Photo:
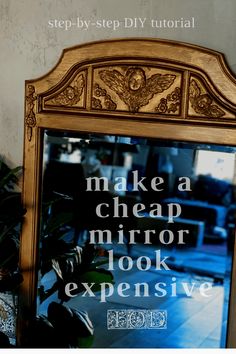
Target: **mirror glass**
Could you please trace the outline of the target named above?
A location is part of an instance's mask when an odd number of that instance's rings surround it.
[[[235,228],[235,183],[235,147],[119,136],[72,133],[46,130],[44,134],[43,185],[41,216],[40,247],[40,266],[38,282],[37,314],[46,319],[61,331],[61,345],[108,348],[137,347],[168,348],[173,347],[178,348],[225,347],[233,244]]]

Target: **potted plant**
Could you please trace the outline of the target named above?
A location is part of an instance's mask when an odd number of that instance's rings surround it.
[[[0,331],[6,332],[4,334],[0,332],[0,347],[4,347],[8,346],[9,342],[6,334],[10,336],[12,335],[12,329],[9,329],[7,322],[12,323],[12,316],[16,315],[15,296],[15,292],[22,280],[22,277],[18,269],[18,254],[19,246],[20,224],[24,211],[21,202],[21,194],[18,185],[18,177],[22,169],[21,167],[11,168],[4,162],[3,158],[0,157]]]

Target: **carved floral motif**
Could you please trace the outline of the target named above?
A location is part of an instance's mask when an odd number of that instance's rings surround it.
[[[32,128],[36,126],[36,119],[34,109],[35,105],[35,101],[37,98],[37,96],[35,94],[35,87],[32,85],[28,85],[26,89],[26,112],[25,123],[27,127],[27,136],[29,141],[31,141],[32,135]]]
[[[179,87],[175,87],[174,91],[167,95],[167,97],[161,99],[159,104],[158,105],[155,109],[156,112],[161,113],[171,113],[171,112],[175,113],[179,108],[180,107],[181,91]]]
[[[83,74],[80,74],[61,92],[56,96],[50,100],[50,103],[55,105],[66,106],[72,106],[78,103],[80,99],[84,89],[85,85],[85,79]]]
[[[203,94],[201,88],[198,84],[196,80],[192,79],[190,83],[189,94],[189,99],[191,103],[192,107],[196,113],[204,115],[208,117],[217,118],[219,118],[225,115],[225,113],[223,110],[213,103],[213,99],[211,98],[209,94]]]
[[[102,88],[96,83],[95,83],[93,92],[95,97],[92,98],[92,108],[95,109],[103,109],[103,107],[108,110],[116,110],[117,106],[115,102],[112,100],[110,95],[108,95],[106,90]],[[96,97],[103,98],[103,103],[102,105],[102,100]]]
[[[170,87],[173,83],[177,75],[165,74],[155,74],[148,78],[146,76],[144,69],[137,67],[130,67],[124,75],[117,70],[103,70],[99,71],[99,75],[102,81],[112,90],[116,93],[119,97],[128,107],[130,112],[138,112],[141,107],[147,105],[154,95],[162,92]]]
[[[92,108],[95,109],[102,109],[102,104],[100,100],[94,97],[92,99]]]

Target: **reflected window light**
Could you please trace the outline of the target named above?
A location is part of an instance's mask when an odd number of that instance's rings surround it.
[[[75,138],[69,137],[68,140],[69,143],[78,143],[84,140],[85,140],[85,143],[89,144],[90,143],[90,139]]]
[[[60,157],[60,161],[64,162],[73,163],[81,163],[82,158],[82,154],[81,150],[77,149],[76,149],[70,154],[66,154],[68,153],[63,154],[63,152]]]
[[[235,165],[235,153],[227,153],[223,152],[211,151],[199,150],[196,154],[195,171],[197,175],[209,175],[215,178],[222,179],[227,181],[232,182],[234,177],[235,171],[234,173]]]

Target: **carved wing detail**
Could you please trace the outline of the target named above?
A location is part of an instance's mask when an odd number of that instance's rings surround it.
[[[101,70],[99,73],[99,75],[103,82],[112,90],[117,93],[119,97],[123,100],[125,100],[128,95],[129,97],[129,93],[127,89],[126,90],[125,80],[125,76],[121,74],[118,70],[108,71],[110,70]]]
[[[113,90],[128,107],[131,112],[137,112],[143,106],[147,105],[152,98],[155,94],[160,93],[169,88],[173,83],[176,77],[175,75],[165,74],[153,74],[150,78],[146,79],[145,71],[141,68],[137,67],[132,67],[127,70],[125,75],[121,74],[118,70],[102,70],[98,73],[101,79],[111,90]]]
[[[146,86],[142,88],[140,95],[142,100],[142,106],[147,104],[153,97],[156,93],[161,93],[170,87],[173,83],[176,77],[175,75],[165,74],[166,75],[158,74],[153,74],[146,82]]]
[[[164,75],[160,74],[156,74],[154,75],[153,75],[148,79],[146,84],[146,88],[149,92],[153,92],[160,93],[169,88],[173,83],[176,77],[175,75],[167,74]]]

